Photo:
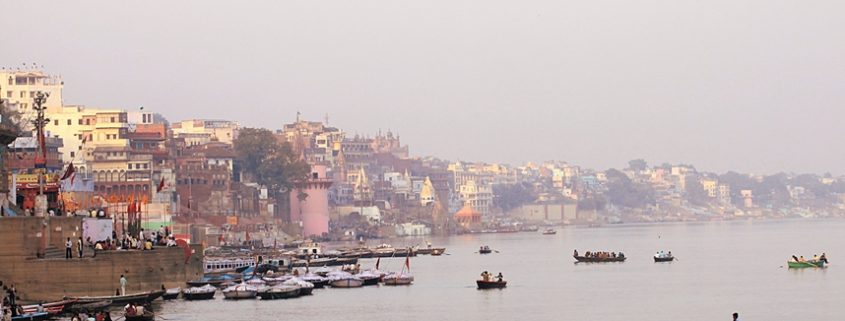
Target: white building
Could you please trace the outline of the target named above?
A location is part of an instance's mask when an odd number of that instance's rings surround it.
[[[221,120],[184,120],[186,121],[176,122],[171,125],[173,132],[174,138],[185,138],[186,142],[189,146],[202,145],[214,140],[230,144],[237,138],[237,134],[240,128],[239,123],[233,121]]]
[[[38,69],[18,69],[4,68],[0,70],[0,96],[5,101],[8,106],[21,112],[23,120],[30,120],[35,118],[33,108],[33,100],[39,91],[50,95],[44,104],[48,111],[53,111],[60,110],[63,105],[62,90],[63,92],[63,82],[60,77],[47,74],[42,70]],[[26,126],[31,126],[27,122]]]

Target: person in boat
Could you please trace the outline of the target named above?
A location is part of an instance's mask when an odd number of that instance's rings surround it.
[[[618,256],[619,258],[623,258],[625,257],[624,253],[620,252],[619,252]]]
[[[820,259],[818,255],[816,254],[814,254],[814,255],[811,262],[818,262]]]
[[[824,253],[820,256],[819,261],[826,263],[825,264],[829,263],[828,262],[828,261],[826,257],[826,254]]]
[[[799,260],[797,256],[793,255],[792,256],[792,261],[795,262],[799,262]]]
[[[738,321],[739,315],[737,312],[735,312],[732,314],[733,320],[734,321]]]
[[[577,257],[578,256],[578,252],[576,248],[574,251],[574,252],[573,256]]]
[[[802,256],[799,257],[799,262],[806,262],[805,258]]]
[[[481,273],[482,280],[486,282],[489,282],[490,274],[489,275],[488,271],[485,271]]]
[[[502,282],[503,280],[503,276],[501,272],[500,271],[496,277],[498,282]]]
[[[36,311],[40,313],[41,312],[45,312],[43,305],[43,303],[39,302],[38,306],[37,307]]]
[[[131,304],[127,304],[125,308],[124,308],[126,316],[132,316],[136,315],[137,311],[135,305]]]
[[[670,251],[668,251],[668,256],[666,257],[672,257],[672,252]]]

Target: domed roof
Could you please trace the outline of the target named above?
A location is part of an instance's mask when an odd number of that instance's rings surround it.
[[[474,210],[471,206],[467,204],[453,216],[456,218],[467,218],[480,217],[481,215],[480,213]]]

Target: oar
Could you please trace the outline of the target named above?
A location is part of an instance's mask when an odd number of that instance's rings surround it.
[[[497,250],[493,250],[494,252],[499,253],[501,252]]]

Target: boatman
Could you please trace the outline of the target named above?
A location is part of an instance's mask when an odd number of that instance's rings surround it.
[[[735,311],[732,315],[733,319],[733,321],[738,321],[739,319],[738,320],[739,314],[736,312]]]
[[[498,280],[498,282],[502,282],[503,280],[503,276],[501,272],[499,272],[497,276],[496,276]]]
[[[126,290],[127,280],[123,274],[121,274],[120,281],[120,295],[122,295],[122,296],[126,294]]]

